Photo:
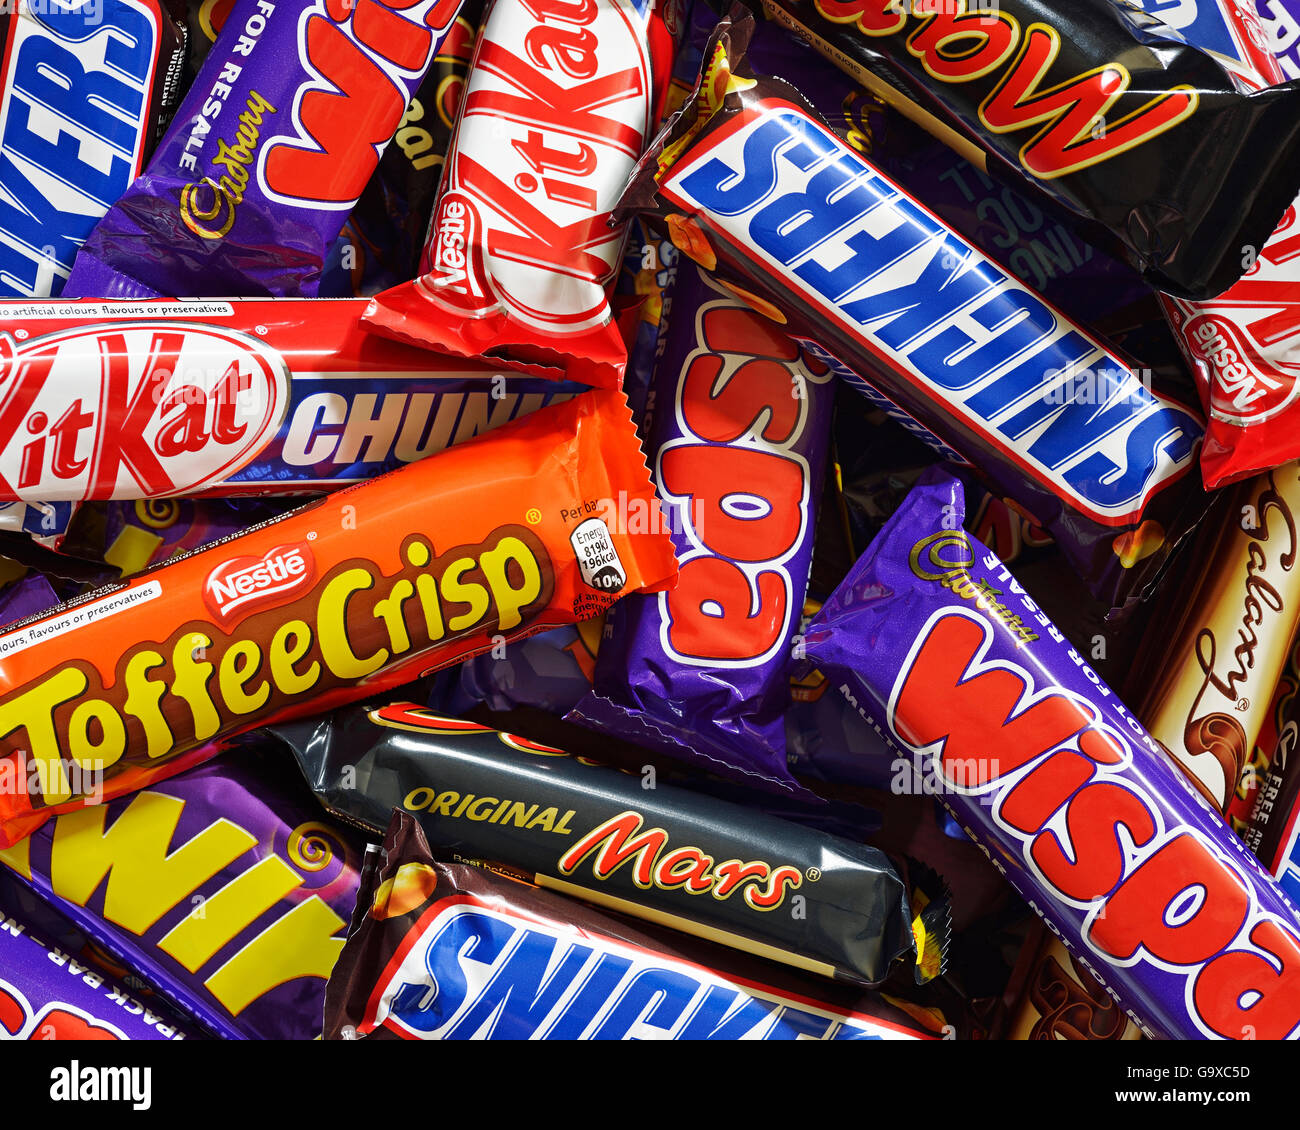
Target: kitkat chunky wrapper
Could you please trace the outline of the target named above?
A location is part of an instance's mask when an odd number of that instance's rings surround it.
[[[366,300],[256,299],[225,301],[0,302],[0,499],[31,502],[156,498],[177,495],[273,495],[323,493],[411,463],[570,395],[582,388],[436,354],[365,332],[360,322]]]
[[[722,21],[707,49],[700,82],[688,103],[651,146],[624,198],[623,208],[649,211],[670,229],[678,246],[698,262],[739,279],[749,299],[867,395],[920,430],[948,458],[978,466],[996,490],[1039,520],[1100,598],[1120,608],[1147,591],[1208,503],[1192,472],[1204,427],[1194,411],[1159,394],[1131,362],[1069,319],[950,228],[827,128],[792,87],[776,78],[751,78],[743,59],[753,20]]]
[[[679,269],[670,304],[665,303],[666,347],[659,354],[652,389],[651,458],[662,509],[682,570],[672,592],[627,598],[607,615],[590,694],[579,703],[569,718],[618,735],[636,744],[719,772],[789,789],[796,787],[786,767],[785,712],[790,704],[788,664],[807,589],[836,383],[831,371],[689,261]]]
[[[64,292],[65,296],[98,298],[315,296],[324,259],[375,168],[460,7],[461,0],[274,0],[237,0],[167,134],[146,169],[95,228],[79,254]]]
[[[136,777],[202,744],[280,718],[320,711],[403,683],[502,642],[596,615],[625,593],[670,585],[677,568],[667,536],[623,521],[620,502],[654,515],[655,503],[626,403],[617,392],[591,392],[420,462],[341,492],[0,634],[0,769],[14,785],[0,793],[0,843],[10,843],[59,811],[133,790]]]
[[[927,1010],[915,1010],[927,1025],[872,991],[798,977],[768,962],[620,917],[479,867],[436,860],[419,825],[408,814],[396,812],[381,848],[368,855],[352,930],[325,993],[325,1039],[774,1040],[861,1040],[949,1038],[955,1030]]]
[[[120,964],[146,978],[167,1001],[216,1036],[229,1039],[313,1039],[320,1035],[325,983],[340,952],[355,903],[364,841],[355,830],[330,821],[292,775],[292,768],[250,746],[129,796],[62,814],[28,838],[0,852],[0,863]]]
[[[653,128],[661,91],[671,72],[672,44],[661,6],[649,0],[493,0],[475,53],[418,278],[378,295],[367,318],[376,331],[459,355],[486,357],[606,386],[617,383],[628,359],[608,302],[623,250],[625,225],[610,226],[610,214]]]
[[[415,816],[431,842],[463,858],[514,868],[535,884],[826,977],[868,985],[883,982],[896,964],[907,982],[923,983],[941,972],[948,938],[947,898],[930,874],[917,881],[928,894],[909,890],[904,870],[875,848],[685,789],[598,765],[478,724],[440,717],[422,706],[378,701],[274,728],[293,750],[312,788],[329,810],[363,827],[380,831],[394,808]]]
[[[1168,756],[1037,607],[995,556],[962,529],[964,502],[961,486],[944,473],[928,472],[814,620],[805,635],[808,656],[847,699],[882,726],[899,748],[933,766],[942,801],[1016,888],[1151,1035],[1169,1038],[1277,1039],[1300,1037],[1300,940],[1294,907],[1212,808],[1170,762]]]
[[[761,0],[765,12],[811,42],[837,65],[978,164],[1005,171],[1113,234],[1153,287],[1188,298],[1210,298],[1241,278],[1243,248],[1262,245],[1300,186],[1300,84],[1255,91],[1241,78],[1242,66],[1198,48],[1158,18],[1120,0],[1000,0],[995,4],[947,0]]]

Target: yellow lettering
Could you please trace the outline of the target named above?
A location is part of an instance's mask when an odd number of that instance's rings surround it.
[[[451,563],[444,572],[441,585],[443,598],[456,603],[468,605],[469,611],[461,615],[449,618],[448,625],[451,631],[457,632],[479,623],[489,609],[489,597],[485,587],[474,582],[462,582],[463,575],[476,567],[474,558],[459,558]]]
[[[500,630],[510,630],[521,622],[520,610],[540,596],[542,589],[542,574],[537,562],[525,543],[515,537],[505,537],[494,550],[484,552],[480,559],[482,570],[492,594],[492,598],[498,614],[497,621]],[[512,562],[517,566],[521,579],[520,588],[514,588],[509,581],[509,567]]]
[[[347,606],[352,594],[372,588],[374,581],[372,575],[363,568],[354,568],[345,571],[327,584],[320,597],[318,619],[318,633],[322,657],[328,669],[341,680],[357,680],[366,677],[384,665],[388,658],[388,652],[382,648],[366,659],[359,658],[352,650],[347,634]]]
[[[126,748],[126,730],[120,715],[110,703],[95,697],[81,701],[74,709],[68,727],[69,755],[79,766],[105,768],[119,761]],[[99,724],[99,741],[91,740],[90,731],[92,722]]]
[[[160,702],[166,691],[165,683],[148,679],[148,671],[164,664],[164,657],[158,651],[144,650],[132,656],[125,669],[124,684],[128,692],[124,704],[124,711],[138,720],[142,725],[146,739],[146,750],[148,758],[157,758],[169,752],[174,744],[174,736],[161,711]]]
[[[410,650],[411,644],[404,620],[402,609],[403,603],[414,594],[414,587],[409,580],[400,579],[393,586],[389,596],[377,602],[374,609],[375,615],[383,620],[393,654],[398,655]]]
[[[233,642],[221,658],[218,679],[218,683],[224,702],[234,714],[243,715],[255,712],[265,704],[270,695],[270,684],[263,680],[258,690],[249,695],[244,688],[260,669],[262,656],[260,649],[250,639]]]
[[[491,808],[499,804],[499,798],[493,797],[480,797],[464,812],[467,818],[474,821],[483,821],[488,819],[488,814],[484,808]]]
[[[171,689],[172,693],[186,702],[193,716],[195,740],[202,741],[214,735],[220,727],[220,718],[207,687],[213,672],[213,665],[199,658],[212,644],[212,640],[203,633],[195,632],[181,638],[173,648],[172,663],[175,673]]]
[[[83,693],[88,687],[87,677],[77,668],[67,668],[0,705],[0,738],[20,728],[26,729],[28,741],[28,760],[36,765],[41,793],[46,802],[52,804],[71,799],[68,777],[64,768],[58,735],[53,724],[53,713],[57,707]]]
[[[531,830],[535,827],[539,827],[545,831],[552,831],[559,810],[553,806],[545,809],[527,824],[527,829]]]
[[[312,642],[311,632],[307,623],[297,618],[281,625],[274,634],[269,646],[269,662],[272,679],[281,692],[287,695],[296,695],[310,690],[317,682],[320,670],[319,662],[313,661],[305,672],[300,674],[295,669],[295,665],[310,649]]]
[[[430,813],[451,816],[451,807],[459,800],[460,794],[454,791],[447,791],[438,796],[429,809]]]

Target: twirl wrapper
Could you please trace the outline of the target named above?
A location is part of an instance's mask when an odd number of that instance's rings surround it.
[[[929,471],[815,619],[806,634],[808,654],[845,697],[879,722],[899,748],[933,767],[942,800],[1013,885],[1150,1034],[1171,1038],[1276,1039],[1300,1037],[1300,943],[1295,908],[1217,813],[1171,765],[1166,754],[1028,597],[997,558],[961,528],[964,499],[956,481]]]
[[[277,718],[325,709],[400,684],[506,640],[597,615],[625,592],[660,589],[676,579],[671,543],[656,528],[655,502],[626,404],[619,393],[588,393],[461,446],[352,488],[0,634],[0,768],[7,782],[0,805],[0,841],[10,843],[59,810],[132,791],[134,774],[165,771],[170,760],[204,743]],[[640,515],[647,528],[628,521],[628,511]]]

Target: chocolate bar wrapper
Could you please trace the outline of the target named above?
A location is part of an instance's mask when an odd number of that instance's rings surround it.
[[[653,772],[638,774],[606,768],[474,723],[445,719],[416,704],[380,701],[338,712],[329,717],[274,728],[297,758],[312,788],[328,809],[371,830],[382,828],[395,807],[415,816],[432,842],[466,859],[500,863],[526,874],[531,882],[808,971],[861,984],[879,984],[897,963],[920,984],[939,973],[947,940],[946,903],[937,893],[914,927],[905,878],[889,859],[877,850],[656,781]]]
[[[753,20],[720,23],[696,94],[644,157],[623,204],[658,216],[692,257],[742,280],[733,287],[873,400],[910,419],[945,457],[978,466],[998,497],[1011,498],[1044,526],[1100,599],[1120,608],[1138,600],[1156,581],[1173,550],[1199,519],[1208,502],[1191,472],[1204,428],[1195,411],[1149,388],[1137,366],[1055,310],[946,226],[822,124],[795,90],[778,79],[750,77],[743,59]]]
[[[493,0],[480,35],[434,216],[426,237],[419,278],[378,295],[366,318],[381,333],[462,356],[487,357],[533,371],[558,373],[605,388],[619,383],[627,353],[614,324],[608,299],[625,243],[626,225],[610,226],[611,211],[654,125],[671,69],[673,43],[662,8],[648,0]]]
[[[370,296],[415,277],[453,132],[484,5],[483,0],[466,0],[438,47],[432,64],[411,100],[392,140],[357,202],[326,261],[319,292],[322,297]]]
[[[664,350],[656,371],[654,419],[650,439],[656,486],[681,567],[678,586],[667,594],[619,602],[607,615],[591,693],[569,716],[670,757],[690,760],[725,775],[760,778],[777,787],[793,787],[786,765],[783,716],[789,704],[788,660],[807,588],[834,396],[833,374],[817,360],[805,357],[797,345],[693,264],[678,272]]]
[[[394,687],[515,638],[598,615],[623,593],[672,585],[678,568],[666,535],[656,532],[655,501],[627,407],[619,392],[591,392],[434,456],[293,511],[283,517],[84,597],[0,634],[0,767],[39,787],[0,791],[0,840],[10,844],[57,811],[85,804],[80,784],[88,776],[108,799],[139,787],[138,775],[165,771],[203,744],[271,721],[315,712]],[[649,518],[644,530],[619,518],[620,501]]]
[[[1251,68],[1196,48],[1156,16],[1111,0],[1078,0],[1067,6],[1036,0],[1001,0],[994,8],[925,0],[904,7],[887,0],[761,0],[764,11],[812,44],[883,100],[898,107],[981,167],[996,167],[1113,234],[1153,287],[1182,297],[1204,299],[1226,290],[1243,274],[1242,247],[1262,245],[1300,186],[1300,85],[1253,91],[1241,76]]]
[[[1019,1004],[1003,1038],[1011,1040],[1056,1041],[1109,1041],[1142,1039],[1141,1032],[1089,971],[1077,962],[1067,947],[1050,932],[1045,932],[1023,988]]]
[[[1258,15],[1268,37],[1268,47],[1277,60],[1285,77],[1289,80],[1300,79],[1300,4],[1295,0],[1258,0]]]
[[[1171,764],[1168,756],[1043,614],[994,555],[960,528],[964,503],[960,486],[943,472],[928,472],[805,634],[808,657],[904,750],[924,759],[944,786],[939,797],[1010,882],[1149,1035],[1169,1038],[1275,1039],[1300,1037],[1300,942],[1295,907],[1213,809]]]
[[[232,1039],[312,1039],[320,1034],[324,985],[340,951],[355,901],[362,844],[355,832],[328,821],[275,764],[250,747],[153,786],[131,797],[65,814],[0,855],[19,878],[130,969],[140,972],[180,1010],[217,1036]]]
[[[1242,838],[1295,903],[1300,904],[1300,768],[1300,699],[1292,682],[1290,695],[1283,706],[1276,730],[1276,740],[1267,752],[1267,759]]]
[[[1136,709],[1136,715],[1219,810],[1227,810],[1269,713],[1273,691],[1282,676],[1300,620],[1300,569],[1296,568],[1300,542],[1296,519],[1300,511],[1300,463],[1291,463],[1232,490],[1205,525],[1189,581],[1164,595],[1155,616],[1161,631],[1150,633],[1135,666],[1135,680],[1148,688]]]
[[[193,1033],[157,1014],[131,996],[125,988],[36,934],[7,902],[0,902],[0,1013],[0,1040],[181,1040],[193,1037]]]
[[[1263,723],[1253,749],[1230,800],[1225,813],[1233,830],[1249,843],[1251,819],[1261,792],[1268,781],[1274,758],[1280,747],[1284,747],[1283,736],[1288,722],[1293,700],[1300,686],[1300,635],[1292,640],[1281,675],[1271,696]]]
[[[582,387],[526,377],[460,359],[441,357],[367,333],[359,322],[366,300],[238,300],[229,302],[0,302],[0,358],[7,381],[0,405],[0,497],[45,505],[84,499],[136,499],[175,495],[272,495],[320,493],[371,479],[571,396]]]
[[[84,6],[21,2],[7,5],[0,17],[0,125],[5,142],[0,166],[0,296],[48,297],[62,291],[80,246],[141,171],[178,103],[185,55],[185,33],[161,0],[105,0]]]
[[[440,862],[431,853],[418,823],[406,813],[395,812],[384,842],[367,865],[352,932],[327,989],[325,1039],[771,1039],[927,1039],[944,1035],[941,1016],[928,1028],[879,994],[795,977],[782,968],[702,942],[638,924],[485,868]]]
[[[369,0],[316,4],[305,0],[238,0],[149,166],[92,231],[78,257],[63,293],[70,297],[137,299],[165,296],[315,297],[324,259],[404,115],[410,100],[460,9],[460,0],[421,0],[406,7]]]

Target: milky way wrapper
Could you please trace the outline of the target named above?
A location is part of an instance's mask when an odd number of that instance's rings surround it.
[[[904,1011],[870,990],[808,978],[750,956],[621,917],[481,867],[441,862],[432,854],[419,824],[409,814],[396,812],[382,846],[367,858],[353,928],[326,991],[325,1039],[769,1040],[930,1039],[955,1032],[927,1010]]]
[[[327,819],[283,763],[250,746],[124,798],[60,815],[23,841],[0,851],[0,861],[16,879],[68,919],[110,959],[147,980],[170,1004],[216,1036],[229,1039],[312,1039],[320,1035],[324,985],[341,950],[356,897],[364,841],[356,831]]]
[[[68,297],[148,299],[163,296],[315,297],[325,257],[407,111],[408,103],[457,15],[463,0],[236,0],[168,132],[146,168],[92,231],[76,260],[63,293]]]
[[[472,63],[439,197],[425,243],[419,278],[378,295],[368,320],[380,332],[460,355],[509,359],[522,366],[558,369],[574,378],[605,386],[618,381],[628,355],[610,313],[609,297],[626,238],[625,225],[610,226],[610,213],[655,123],[659,90],[667,84],[673,48],[662,8],[648,0],[492,0]]]
[[[1134,363],[1069,319],[947,225],[824,125],[797,91],[779,79],[750,77],[744,58],[753,23],[722,21],[707,48],[700,83],[684,108],[648,150],[622,204],[648,212],[669,229],[683,253],[732,280],[737,291],[867,396],[904,416],[944,457],[979,467],[999,497],[1010,498],[1043,525],[1100,598],[1122,607],[1148,590],[1208,503],[1193,474],[1204,427],[1196,411],[1159,393]]]
[[[679,584],[671,592],[621,601],[608,615],[594,672],[593,690],[569,716],[655,751],[728,775],[761,779],[777,788],[795,787],[787,769],[783,716],[791,701],[787,665],[807,590],[836,384],[832,371],[690,262],[680,269],[660,333],[666,335],[652,386],[654,410],[650,431],[654,478],[681,566]]]
[[[651,776],[604,767],[481,725],[444,718],[411,703],[357,705],[329,716],[274,728],[292,749],[312,788],[330,811],[377,832],[396,808],[417,818],[431,843],[466,859],[500,864],[524,874],[531,883],[826,977],[872,986],[884,981],[896,964],[909,982],[930,981],[942,967],[948,932],[946,896],[926,877],[929,894],[909,890],[903,871],[879,850],[690,790],[659,783]]]
[[[995,5],[937,0],[762,0],[765,12],[817,46],[830,60],[981,166],[1005,171],[1115,235],[1153,287],[1187,297],[1208,298],[1232,285],[1243,274],[1242,248],[1262,245],[1300,186],[1300,84],[1257,91],[1241,78],[1242,67],[1197,47],[1158,18],[1115,0],[1073,0],[1067,5],[1040,0],[1001,0]]]
[[[268,495],[320,493],[367,479],[432,454],[579,391],[583,386],[557,383],[423,350],[368,333],[360,326],[366,300],[263,299],[226,301],[0,302],[0,500],[35,502],[153,498],[176,495]]]
[[[1162,595],[1155,618],[1161,630],[1150,632],[1135,664],[1129,694],[1140,684],[1147,690],[1135,713],[1217,808],[1227,810],[1269,714],[1274,689],[1283,675],[1300,618],[1300,532],[1300,464],[1291,463],[1233,489],[1203,529],[1189,580]]]
[[[409,681],[513,638],[596,616],[626,592],[655,589],[674,582],[677,568],[670,543],[651,520],[647,528],[628,522],[622,506],[655,517],[654,496],[626,403],[618,392],[586,393],[442,453],[334,495],[9,629],[0,638],[0,768],[10,783],[0,798],[0,843],[10,843],[56,811],[131,791],[133,774],[160,768],[189,749],[272,720],[326,709]]]
[[[964,504],[961,486],[943,472],[928,472],[812,622],[805,636],[808,656],[847,699],[878,722],[898,748],[932,767],[942,801],[1010,882],[1149,1035],[1169,1038],[1275,1039],[1300,1037],[1300,937],[1293,905],[1214,809],[1171,763],[1167,754],[1030,599],[997,557],[961,528]]]

